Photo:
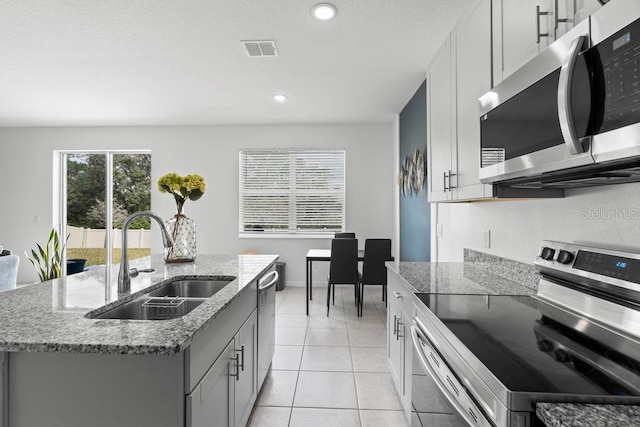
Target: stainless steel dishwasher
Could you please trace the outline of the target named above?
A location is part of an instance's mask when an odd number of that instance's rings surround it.
[[[258,379],[258,390],[260,390],[272,362],[275,350],[275,306],[276,284],[278,280],[278,273],[275,269],[275,264],[271,269],[258,280]]]

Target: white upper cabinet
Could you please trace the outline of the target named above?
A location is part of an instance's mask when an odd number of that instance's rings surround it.
[[[429,191],[429,201],[434,202],[479,199],[492,196],[491,186],[480,183],[479,178],[480,148],[480,126],[478,98],[491,89],[491,0],[478,0],[465,14],[434,57],[428,68],[427,79],[427,111]]]
[[[482,184],[479,180],[480,154],[480,122],[478,98],[490,90],[492,86],[491,63],[491,0],[483,0],[474,5],[461,19],[455,29],[456,50],[455,48],[456,66],[456,120],[457,160],[456,175],[452,178],[454,197],[457,200],[475,199],[492,196],[491,185]]]
[[[427,121],[429,201],[433,202],[451,200],[452,196],[450,189],[451,174],[455,174],[453,158],[455,149],[455,79],[455,71],[452,52],[452,38],[450,34],[429,65],[427,73]]]
[[[557,38],[565,33],[600,7],[598,0],[536,0],[532,1],[512,0],[493,0],[493,48],[494,56],[493,71],[494,85],[499,83],[551,44]]]

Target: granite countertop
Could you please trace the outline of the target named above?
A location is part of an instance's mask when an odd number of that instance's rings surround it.
[[[537,416],[549,427],[596,427],[633,426],[638,425],[640,418],[640,406],[585,404],[563,403],[538,403],[536,409]]]
[[[154,273],[142,273],[131,281],[131,293],[122,295],[117,294],[118,265],[109,269],[107,279],[104,267],[69,276],[20,288],[0,294],[0,351],[94,353],[117,354],[154,354],[171,355],[185,350],[196,336],[202,331],[258,276],[266,270],[268,266],[278,259],[278,255],[199,255],[195,262],[178,264],[164,264],[161,254],[130,261],[130,268],[154,268]],[[115,301],[130,300],[142,294],[150,286],[174,277],[188,278],[194,276],[236,276],[235,280],[185,316],[168,320],[139,320],[87,319],[84,315],[107,304],[116,305]]]
[[[468,262],[442,262],[438,263],[422,262],[395,262],[386,262],[387,269],[394,273],[416,292],[425,293],[458,294],[490,294],[513,295],[532,295],[536,290],[524,285],[531,278],[525,278],[522,282],[511,279],[507,279],[498,275],[476,267],[474,263]]]

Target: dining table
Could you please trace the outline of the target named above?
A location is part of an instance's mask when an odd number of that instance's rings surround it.
[[[306,314],[309,315],[309,303],[312,299],[313,290],[312,289],[312,276],[313,262],[318,261],[330,261],[331,257],[331,249],[311,249],[307,252],[306,259]],[[365,253],[364,249],[358,249],[358,262],[364,261],[364,257]],[[390,260],[391,261],[395,260],[392,256]]]

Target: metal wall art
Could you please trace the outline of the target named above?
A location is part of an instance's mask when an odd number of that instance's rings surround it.
[[[426,179],[427,164],[426,149],[416,149],[412,155],[407,155],[401,165],[400,171],[398,175],[398,183],[402,196],[410,196],[417,195],[423,190]]]

